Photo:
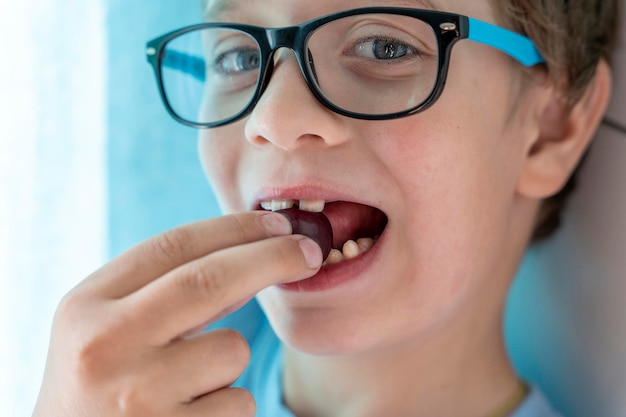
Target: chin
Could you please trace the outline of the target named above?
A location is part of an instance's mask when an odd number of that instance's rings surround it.
[[[261,298],[259,300],[269,322],[278,338],[287,346],[294,350],[311,355],[330,356],[335,356],[357,354],[372,349],[378,344],[376,340],[377,335],[371,332],[372,327],[367,325],[362,317],[351,318],[339,315],[336,310],[322,309],[316,309],[304,310],[294,309],[288,312],[271,304]]]

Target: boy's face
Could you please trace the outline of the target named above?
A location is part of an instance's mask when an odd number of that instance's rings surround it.
[[[257,296],[279,336],[291,346],[313,353],[348,353],[383,347],[411,339],[418,341],[485,316],[497,317],[528,236],[536,203],[519,197],[516,187],[532,133],[533,87],[520,95],[521,72],[504,54],[483,45],[464,40],[454,48],[445,92],[432,108],[411,117],[389,121],[364,121],[341,117],[321,105],[308,90],[292,53],[281,52],[268,88],[250,116],[232,125],[200,132],[200,154],[204,167],[224,212],[260,209],[260,201],[276,199],[321,199],[336,203],[326,205],[332,224],[339,229],[339,223],[367,222],[355,214],[372,206],[385,214],[388,222],[375,247],[357,259],[327,269],[302,291],[276,287],[266,289]],[[421,1],[319,0],[313,2],[294,0],[229,0],[232,6],[221,19],[265,26],[287,26],[346,9],[379,5],[425,8]],[[495,22],[488,1],[439,0],[440,9]]]

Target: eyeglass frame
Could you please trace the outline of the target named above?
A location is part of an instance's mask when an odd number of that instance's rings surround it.
[[[531,67],[546,62],[532,41],[527,37],[499,26],[460,14],[424,9],[389,7],[368,7],[347,10],[313,19],[298,25],[275,28],[268,28],[238,23],[216,22],[207,22],[184,27],[162,35],[148,42],[146,46],[146,57],[154,71],[161,99],[171,117],[182,124],[196,128],[214,128],[232,123],[250,114],[256,106],[270,82],[274,67],[274,55],[280,48],[288,48],[294,52],[300,70],[309,89],[320,103],[335,113],[348,117],[365,120],[389,120],[405,117],[422,112],[431,107],[442,94],[447,78],[452,48],[458,41],[465,39],[486,45],[502,51],[525,67]],[[335,105],[326,98],[316,85],[312,71],[306,63],[308,54],[305,48],[311,35],[319,28],[336,20],[362,14],[392,14],[406,16],[418,19],[430,25],[434,32],[438,43],[438,65],[437,78],[432,92],[418,105],[401,112],[378,115],[350,112]],[[258,43],[260,55],[259,76],[255,92],[247,106],[231,117],[217,122],[197,123],[180,117],[171,106],[166,94],[162,75],[162,62],[166,45],[172,40],[189,32],[212,28],[230,29],[246,33]]]

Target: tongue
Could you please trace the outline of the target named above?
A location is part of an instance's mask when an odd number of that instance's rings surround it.
[[[384,213],[376,208],[355,203],[345,202],[335,202],[331,203],[327,203],[323,212],[328,218],[332,226],[333,232],[333,247],[337,249],[341,249],[344,243],[349,240],[356,240],[360,238],[373,238],[379,236],[382,232],[387,223],[387,219]]]

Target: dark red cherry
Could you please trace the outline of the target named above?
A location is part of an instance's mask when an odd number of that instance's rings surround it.
[[[331,225],[327,217],[322,213],[304,211],[296,208],[293,208],[277,211],[290,220],[294,234],[299,234],[304,235],[316,241],[322,250],[323,258],[326,259],[332,248],[333,237],[333,233]]]

